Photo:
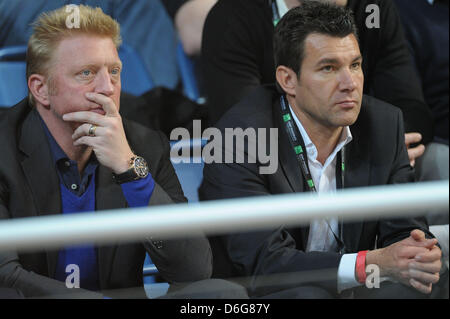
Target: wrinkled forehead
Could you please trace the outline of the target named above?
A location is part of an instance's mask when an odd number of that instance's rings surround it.
[[[65,37],[58,41],[53,50],[50,65],[52,67],[59,66],[57,67],[67,68],[88,65],[105,65],[110,66],[117,65],[121,66],[121,63],[116,46],[111,38],[102,36],[83,34],[78,34],[69,37]]]
[[[349,0],[317,0],[315,1],[326,3],[330,3],[335,4],[339,6],[346,6],[348,1]],[[302,1],[300,0],[295,0],[300,2]]]
[[[352,61],[357,58],[361,57],[361,54],[358,42],[354,34],[350,34],[344,37],[337,37],[316,33],[311,33],[305,38],[304,53],[304,57],[303,61],[312,62],[312,61],[316,62],[325,59],[339,59]]]

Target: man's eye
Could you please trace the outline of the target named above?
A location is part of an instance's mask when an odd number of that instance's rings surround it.
[[[111,74],[116,75],[120,74],[120,69],[118,68],[114,68],[116,69],[112,69]]]
[[[354,69],[358,69],[360,66],[361,65],[360,62],[356,62],[352,64],[352,68]]]
[[[91,75],[91,71],[89,70],[83,70],[81,73],[82,75],[86,77],[90,75]]]
[[[333,69],[333,67],[331,66],[325,66],[321,69],[326,72],[331,72]]]

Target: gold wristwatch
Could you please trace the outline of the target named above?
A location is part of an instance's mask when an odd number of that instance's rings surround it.
[[[120,184],[129,182],[140,179],[146,178],[149,172],[148,166],[146,161],[143,157],[137,156],[133,156],[130,160],[130,168],[126,172],[119,174],[114,174],[113,172],[113,177],[116,183]]]

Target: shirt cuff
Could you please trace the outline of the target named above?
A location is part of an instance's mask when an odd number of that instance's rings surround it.
[[[151,196],[155,186],[155,182],[150,173],[149,173],[146,178],[140,179],[133,181],[121,184],[122,191],[128,203],[129,207],[144,207],[148,206]]]
[[[357,281],[355,277],[355,269],[357,256],[357,252],[352,254],[344,254],[341,259],[338,269],[338,284],[337,282],[338,293],[340,293],[344,290],[363,285]]]

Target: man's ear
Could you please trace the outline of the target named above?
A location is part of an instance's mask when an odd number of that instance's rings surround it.
[[[287,95],[294,96],[296,95],[295,89],[298,83],[298,80],[297,76],[293,70],[285,66],[281,65],[277,67],[276,72],[276,79],[278,83],[278,84],[281,88]]]
[[[38,102],[44,106],[47,107],[50,105],[49,96],[48,81],[45,81],[45,77],[41,75],[37,74],[32,74],[28,79],[28,87],[36,102]]]

